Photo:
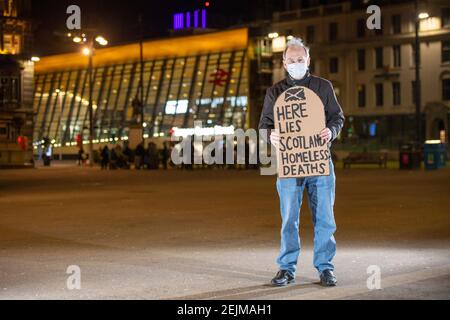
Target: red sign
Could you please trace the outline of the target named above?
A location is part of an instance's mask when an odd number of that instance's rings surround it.
[[[81,134],[78,134],[76,137],[76,142],[78,147],[82,147],[82,139]]]
[[[218,69],[215,73],[210,74],[210,77],[214,78],[208,82],[210,83],[214,83],[214,84],[219,86],[223,86],[228,82],[230,77],[230,73],[222,69]]]
[[[19,145],[23,151],[27,151],[28,147],[28,137],[24,136],[19,136],[17,139],[17,141]]]

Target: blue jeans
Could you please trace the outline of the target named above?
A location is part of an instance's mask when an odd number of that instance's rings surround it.
[[[336,227],[333,210],[335,195],[335,181],[334,166],[332,161],[330,161],[330,176],[323,176],[299,178],[278,178],[276,185],[280,200],[280,207],[282,222],[280,251],[277,262],[281,270],[289,270],[294,276],[300,250],[299,225],[300,211],[304,188],[306,187],[308,195],[308,200],[314,226],[314,266],[320,273],[327,269],[334,270],[332,262],[336,252],[336,243],[334,238],[334,234]]]

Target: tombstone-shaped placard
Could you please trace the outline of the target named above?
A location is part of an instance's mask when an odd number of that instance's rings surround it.
[[[313,91],[308,88],[300,86],[296,86],[288,89],[278,97],[274,107],[274,115],[275,129],[279,130],[280,138],[280,142],[277,151],[278,173],[278,178],[305,177],[330,175],[330,170],[329,163],[331,154],[326,142],[320,138],[320,131],[325,128],[325,112],[323,104],[321,100]]]

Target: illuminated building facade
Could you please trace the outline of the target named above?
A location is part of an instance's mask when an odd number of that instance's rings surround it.
[[[30,13],[30,1],[0,0],[0,167],[21,166],[32,163],[32,150],[31,146],[33,125],[33,62],[31,58],[31,25],[28,18]]]
[[[368,30],[366,20],[370,15],[365,12],[368,5],[361,5],[355,8],[350,1],[326,5],[319,5],[320,1],[311,1],[318,4],[307,8],[291,8],[287,11],[276,12],[273,17],[271,33],[275,33],[272,42],[274,48],[273,63],[274,82],[286,76],[282,64],[282,52],[289,34],[302,37],[311,48],[311,66],[313,73],[332,81],[337,95],[347,119],[339,141],[353,142],[360,144],[397,148],[398,143],[413,141],[416,135],[415,104],[415,23],[416,15],[413,1],[380,1],[381,9],[381,29]],[[421,93],[422,139],[439,139],[449,141],[450,134],[450,3],[444,0],[420,1],[419,12],[426,13],[427,17],[420,20]]]
[[[174,37],[159,40],[143,41],[144,119],[143,123],[144,137],[150,139],[157,137],[169,138],[173,127],[184,128],[194,127],[194,120],[201,120],[205,127],[220,126],[242,128],[249,126],[249,49],[248,30],[244,28],[225,31]],[[57,146],[74,146],[78,137],[82,137],[85,142],[88,136],[88,121],[89,90],[87,69],[89,64],[87,58],[78,52],[44,57],[36,65],[34,105],[35,116],[34,141],[38,142],[46,137]],[[93,59],[93,107],[94,143],[110,142],[128,138],[130,124],[134,123],[133,101],[139,98],[140,78],[141,69],[139,43],[108,47],[96,50]]]

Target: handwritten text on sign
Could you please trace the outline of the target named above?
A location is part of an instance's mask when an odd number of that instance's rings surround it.
[[[311,90],[305,87],[297,86],[287,90],[280,95],[275,103],[274,110],[275,129],[278,129],[280,136],[280,141],[277,158],[278,160],[278,174],[279,178],[318,176],[329,175],[330,150],[329,150],[326,142],[320,138],[320,131],[325,128],[325,115],[323,103],[319,97]]]

